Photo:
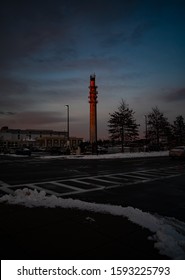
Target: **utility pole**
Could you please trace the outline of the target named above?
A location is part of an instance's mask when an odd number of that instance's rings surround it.
[[[145,148],[146,146],[145,151],[147,151],[147,147],[148,133],[147,120],[147,115],[145,115]]]
[[[67,140],[68,144],[67,142],[68,146],[70,145],[69,132],[69,105],[65,105],[67,109]]]
[[[122,122],[122,128],[121,135],[122,149],[121,151],[123,154],[124,150],[124,126]]]

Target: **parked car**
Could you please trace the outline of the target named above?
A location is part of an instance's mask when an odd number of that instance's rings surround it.
[[[16,150],[15,154],[16,152],[16,155],[26,155],[31,156],[31,150],[27,148],[23,148]]]
[[[98,148],[98,153],[101,154],[103,154],[108,153],[108,149],[107,148],[102,146],[98,146],[97,150]]]
[[[45,148],[39,147],[32,147],[31,150],[32,152],[36,153],[39,152],[37,153],[44,152],[47,150]]]
[[[169,152],[169,156],[172,158],[185,158],[185,146],[178,146],[174,148],[172,148]]]
[[[66,154],[66,149],[61,147],[52,147],[50,148],[46,151],[50,153],[50,155],[62,155]]]

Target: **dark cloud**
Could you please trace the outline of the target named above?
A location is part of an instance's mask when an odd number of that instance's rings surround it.
[[[44,128],[51,129],[55,127],[59,127],[61,131],[62,129],[66,128],[66,111],[64,110],[59,112],[53,111],[28,111],[16,113],[16,116],[11,115],[6,118],[0,120],[0,125],[3,126],[5,125],[14,128],[26,129],[31,128]],[[70,115],[70,123],[78,123],[79,119],[81,122],[81,118],[74,118]]]
[[[8,95],[21,95],[25,94],[28,90],[28,86],[26,82],[24,81],[17,80],[10,77],[3,77],[5,78],[0,78],[0,91],[1,95],[0,99],[6,97]]]
[[[79,44],[79,39],[83,33],[83,29],[87,33],[89,28],[89,36],[93,35],[91,32],[91,28],[97,31],[102,28],[110,27],[112,21],[118,20],[122,18],[126,18],[135,10],[138,5],[138,1],[134,0],[124,1],[116,1],[112,6],[112,1],[102,0],[87,1],[85,0],[78,1],[74,0],[55,0],[21,1],[5,1],[1,4],[0,17],[1,22],[0,26],[1,40],[1,51],[0,56],[2,69],[11,68],[14,61],[19,59],[19,63],[21,63],[20,59],[34,55],[35,53],[39,51],[43,53],[43,50],[48,51],[36,59],[41,62],[47,60],[60,59],[62,60],[78,54],[75,52],[75,44]]]
[[[157,25],[157,22],[151,21],[145,21],[147,22],[142,22],[137,25],[132,32],[128,38],[128,42],[135,44],[139,43],[143,36]]]
[[[132,80],[130,81],[143,78],[144,74],[140,72],[127,72],[129,73],[124,73],[123,75],[119,77],[121,81],[122,80],[125,81],[130,80],[128,81]],[[147,75],[146,73],[145,78]]]
[[[59,113],[47,111],[43,112],[35,111],[29,111],[25,112],[21,112],[16,114],[16,118],[10,117],[8,119],[8,125],[12,127],[16,127],[16,124],[18,128],[25,128],[40,127],[45,126],[52,127],[52,124],[61,123],[65,122],[66,120],[66,118],[64,114],[63,116],[61,112],[59,115]]]
[[[17,120],[22,120],[22,123],[27,123],[28,121],[35,125],[36,124],[54,123],[64,121],[66,120],[66,116],[64,114],[58,112],[52,111],[54,112],[48,111],[43,112],[35,111],[29,112],[31,111],[26,111],[28,112],[23,112],[17,115]]]
[[[30,95],[30,84],[25,81],[21,81],[10,78],[1,78],[0,81],[0,109],[2,112],[7,111],[14,111],[21,110],[27,108],[29,108],[33,103],[32,99],[33,99],[32,95]]]
[[[113,1],[101,0],[102,1],[96,0],[91,1],[83,0],[78,1],[74,0],[68,0],[67,3],[66,7],[66,11],[68,11],[68,16],[69,16],[73,17],[75,22],[76,22],[76,20],[83,22],[84,20],[89,23],[96,26],[99,25],[99,27],[104,26],[120,19],[124,17],[125,18],[129,17],[137,8],[140,4],[138,0],[128,0],[124,1],[120,0]]]
[[[128,40],[128,36],[125,31],[114,31],[116,32],[111,32],[111,33],[107,35],[107,33],[105,38],[101,43],[102,47],[112,47],[116,45],[127,41]]]
[[[48,48],[47,52],[46,52],[41,55],[37,54],[27,59],[29,59],[27,62],[35,63],[33,62],[44,64],[49,63],[51,68],[51,64],[52,65],[60,64],[64,62],[72,59],[77,58],[78,55],[76,49],[71,47],[64,47],[59,44],[51,48]]]
[[[1,23],[0,27],[1,37],[1,51],[0,56],[3,69],[10,68],[14,61],[21,58],[28,57],[33,54],[37,51],[43,48],[52,43],[60,38],[65,41],[68,36],[68,32],[67,27],[64,23],[64,7],[65,1],[32,1],[28,2],[24,1],[5,1],[1,7],[0,13]]]
[[[126,43],[132,44],[136,44],[140,43],[141,40],[145,33],[149,31],[153,28],[155,27],[156,23],[153,21],[145,21],[147,22],[142,22],[137,24],[133,29],[128,29],[124,28],[124,30],[120,31],[115,30],[109,33],[106,37],[101,43],[103,47],[114,47],[119,44]]]
[[[0,111],[0,115],[15,115],[17,113],[13,112]]]
[[[161,95],[161,99],[163,99],[163,100],[168,102],[181,101],[185,101],[185,88],[179,88],[181,89],[177,89],[175,90]]]
[[[84,79],[78,77],[62,78],[64,77],[58,78],[47,79],[46,77],[36,79],[24,79],[2,78],[0,80],[0,112],[10,112],[26,110],[40,106],[49,108],[49,107],[59,103],[66,102],[65,100],[74,100],[79,99],[82,94],[87,87]]]

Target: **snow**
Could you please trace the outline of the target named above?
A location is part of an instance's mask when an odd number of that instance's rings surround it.
[[[32,153],[32,155],[36,155],[38,157],[42,159],[52,159],[56,158],[67,159],[107,159],[126,158],[137,158],[142,157],[140,158],[149,157],[154,157],[169,156],[169,151],[160,151],[158,152],[145,152],[121,153],[104,154],[94,155],[52,155],[54,156],[48,155],[40,155],[36,153]],[[6,156],[13,157],[27,157],[29,156],[25,155],[7,154],[6,155]],[[0,154],[0,155],[4,155],[5,154]]]
[[[55,156],[41,156],[40,158],[44,159],[57,158],[74,159],[108,159],[125,158],[139,158],[150,157],[154,157],[169,156],[169,151],[161,151],[157,152],[144,152],[126,153],[118,153],[108,154],[90,155],[71,155],[65,156],[67,155]]]
[[[13,154],[8,154],[0,153],[0,156],[4,156],[5,154],[5,156],[14,157],[21,157],[19,158],[24,157],[24,158],[29,156],[25,155],[19,155],[15,154],[11,153]]]
[[[157,216],[158,215],[153,215],[147,212],[144,212],[139,209],[131,207],[126,207],[114,205],[92,203],[70,198],[66,199],[54,196],[55,195],[46,196],[46,192],[42,191],[33,190],[26,188],[22,190],[20,189],[16,190],[14,194],[5,195],[0,198],[0,202],[6,202],[12,204],[16,204],[23,205],[27,207],[40,207],[55,208],[53,207],[69,208],[85,210],[92,212],[100,213],[109,214],[116,216],[120,216],[128,218],[130,221],[143,227],[151,231],[153,234],[149,239],[153,240],[160,253],[168,256],[173,259],[185,259],[185,223],[179,221],[174,218]]]

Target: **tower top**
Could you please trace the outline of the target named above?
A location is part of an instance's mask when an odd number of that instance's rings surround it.
[[[95,80],[96,74],[95,76],[95,72],[94,74],[90,75],[90,80]]]

